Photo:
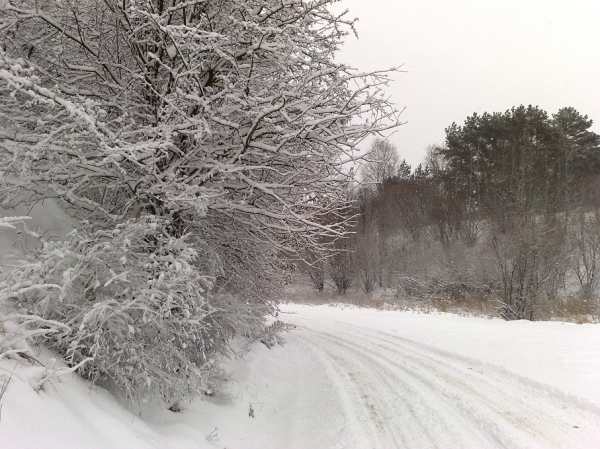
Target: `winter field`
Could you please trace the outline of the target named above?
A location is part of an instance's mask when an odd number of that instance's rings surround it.
[[[253,344],[245,358],[231,361],[227,367],[229,375],[222,394],[197,400],[180,413],[154,409],[129,411],[104,390],[93,388],[70,373],[36,393],[27,383],[13,377],[1,399],[0,448],[393,448],[465,447],[480,448],[587,448],[600,447],[600,325],[550,322],[506,322],[501,320],[338,307],[288,304],[282,307],[281,317],[298,328],[286,335],[287,344],[270,349],[259,343]]]

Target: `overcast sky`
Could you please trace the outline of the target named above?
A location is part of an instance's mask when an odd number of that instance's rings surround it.
[[[413,167],[421,162],[427,145],[444,143],[444,129],[453,122],[460,124],[472,113],[504,111],[519,104],[539,106],[551,115],[562,107],[571,106],[594,120],[593,130],[600,133],[600,0],[343,0],[336,8],[349,8],[349,16],[358,18],[357,28],[360,39],[349,36],[338,59],[362,70],[383,69],[401,65],[405,73],[396,74],[388,92],[399,109],[406,108],[402,116],[406,123],[390,139]]]

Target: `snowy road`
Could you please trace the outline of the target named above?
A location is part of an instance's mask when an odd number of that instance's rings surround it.
[[[228,361],[225,394],[199,398],[180,414],[150,407],[130,413],[103,389],[94,389],[74,375],[35,393],[28,384],[13,378],[1,402],[0,449],[121,449],[216,449],[245,449],[492,448],[600,448],[600,325],[545,322],[508,322],[479,318],[321,306],[284,305],[280,319],[296,324],[298,328],[285,336],[287,344],[270,348],[254,342],[245,358]]]
[[[300,406],[295,420],[303,424],[292,433],[289,447],[309,447],[315,443],[330,447],[417,448],[441,447],[446,448],[531,448],[589,448],[600,447],[600,407],[592,403],[538,382],[517,375],[501,367],[411,340],[375,320],[344,319],[343,314],[335,321],[329,316],[302,313],[284,318],[298,325],[299,329],[290,336],[288,349],[302,350],[305,368],[296,370],[297,398],[310,398],[310,407]],[[305,381],[307,376],[319,371],[324,374],[326,380],[323,385]],[[312,434],[316,439],[306,438]],[[322,391],[314,392],[318,386]]]

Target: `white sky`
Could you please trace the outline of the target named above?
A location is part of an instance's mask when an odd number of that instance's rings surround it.
[[[357,27],[359,39],[349,36],[338,59],[362,70],[384,69],[401,65],[405,73],[393,74],[394,81],[387,91],[398,109],[406,108],[401,118],[408,122],[391,137],[391,141],[413,167],[423,160],[427,145],[444,143],[445,130],[453,121],[462,125],[467,116],[477,113],[504,111],[517,105],[536,105],[553,115],[560,107],[572,106],[595,121],[592,130],[600,134],[600,0],[342,0],[335,10],[349,8],[349,17],[359,17]]]

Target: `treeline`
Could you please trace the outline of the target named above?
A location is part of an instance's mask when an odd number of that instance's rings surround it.
[[[495,301],[503,318],[510,319],[535,319],[563,313],[566,303],[584,313],[597,313],[596,298],[600,260],[600,203],[598,199],[600,166],[600,136],[590,130],[592,121],[572,108],[564,108],[551,116],[539,108],[519,106],[505,112],[470,116],[462,126],[454,124],[447,128],[445,146],[429,148],[426,161],[413,170],[404,162],[400,163],[394,147],[386,141],[377,140],[363,169],[363,185],[352,190],[353,212],[356,217],[353,237],[337,244],[341,251],[325,263],[312,264],[306,268],[319,289],[327,271],[339,294],[344,294],[351,282],[368,294],[378,287],[389,289],[400,298]]]

